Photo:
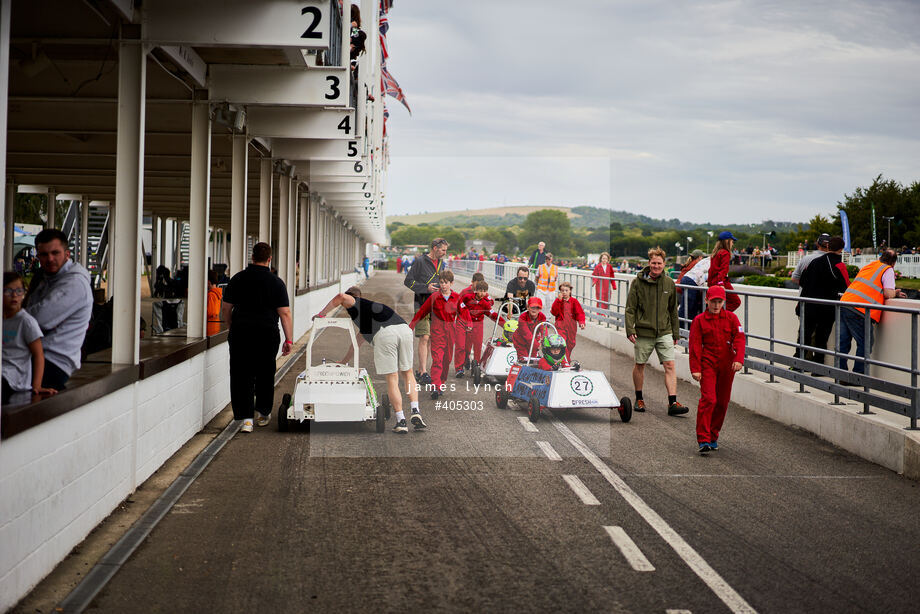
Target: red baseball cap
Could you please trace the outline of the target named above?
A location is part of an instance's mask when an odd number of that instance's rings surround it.
[[[541,299],[538,297],[532,297],[528,299],[527,307],[528,306],[529,307],[535,305],[541,308],[542,308],[543,304]]]
[[[707,296],[707,301],[716,299],[720,299],[725,300],[726,296],[724,288],[719,285],[708,287]]]

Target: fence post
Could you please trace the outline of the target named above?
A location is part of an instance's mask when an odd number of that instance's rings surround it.
[[[911,385],[913,389],[913,396],[911,406],[911,413],[909,430],[917,430],[918,413],[920,413],[920,389],[918,389],[918,314],[914,312],[911,316]]]
[[[805,352],[804,347],[804,328],[806,303],[799,299],[798,301],[800,313],[799,322],[799,332],[798,341],[799,347],[798,358],[804,362],[804,356]],[[799,386],[798,393],[807,393],[803,382],[799,382]],[[794,365],[793,370],[797,372],[804,372],[804,369]]]
[[[744,296],[744,327],[745,331],[749,331],[749,301],[750,297],[747,293]],[[745,360],[743,374],[749,374],[750,371]]]
[[[769,326],[770,328],[770,348],[771,358],[770,362],[771,368],[768,383],[775,383],[776,381],[772,367],[776,366],[772,358],[772,357],[775,352],[775,299],[772,295],[769,300],[770,302],[769,306],[770,316]],[[745,330],[748,332],[746,327]]]
[[[863,373],[867,378],[870,374],[870,366],[868,361],[871,351],[872,338],[871,319],[871,309],[866,308],[864,311],[864,351]],[[869,409],[869,403],[864,401],[862,414],[874,414]],[[867,382],[863,387],[864,392],[869,392],[869,386]]]

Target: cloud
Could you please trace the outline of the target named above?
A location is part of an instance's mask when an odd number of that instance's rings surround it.
[[[505,159],[506,183],[498,176],[463,189],[469,207],[487,206],[500,192],[519,202],[560,188],[551,168],[541,176],[527,175],[525,159],[605,159],[610,168],[609,206],[694,221],[756,222],[763,218],[805,220],[817,213],[833,213],[837,200],[880,173],[906,183],[918,180],[915,160],[920,159],[920,49],[915,34],[920,28],[917,5],[902,1],[747,2],[589,1],[552,2],[548,0],[447,3],[402,0],[390,14],[390,66],[414,108],[411,119],[393,103],[388,127],[393,155],[404,159],[390,168],[389,212],[409,212],[431,207],[430,197],[464,165],[481,174],[475,159]],[[576,180],[565,183],[567,201],[588,205],[601,194]],[[450,167],[418,166],[428,157],[452,157]]]

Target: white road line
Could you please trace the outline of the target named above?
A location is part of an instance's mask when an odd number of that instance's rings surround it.
[[[617,526],[603,526],[614,543],[619,549],[634,570],[639,571],[650,572],[656,570],[650,562],[644,555],[635,543],[621,527]]]
[[[643,518],[675,551],[685,562],[734,613],[757,614],[752,607],[657,513],[571,431],[567,426],[552,416],[551,422],[566,438]]]
[[[574,475],[563,475],[562,477],[574,492],[585,505],[600,505],[600,502],[580,479]]]
[[[664,614],[691,614],[693,613],[689,610],[681,609],[667,609]]]
[[[517,418],[524,428],[525,431],[530,432],[538,432],[537,427],[530,421],[528,417],[520,416]]]
[[[556,452],[549,442],[543,441],[537,441],[536,443],[547,457],[552,461],[561,461],[562,457]]]

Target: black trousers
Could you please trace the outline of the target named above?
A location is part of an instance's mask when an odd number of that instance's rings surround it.
[[[280,337],[277,331],[273,333],[231,329],[228,339],[230,358],[230,389],[234,420],[253,419],[255,410],[264,415],[270,414],[273,406],[275,363],[280,341]]]
[[[46,388],[52,388],[58,391],[62,391],[66,388],[66,384],[70,377],[68,374],[52,362],[46,358],[45,361],[42,382],[42,386]]]
[[[812,339],[811,345],[821,349],[827,349],[827,344],[836,319],[833,305],[803,304],[804,314],[804,334],[806,344]],[[807,351],[806,358],[820,364],[825,364],[825,354],[820,352],[811,353]]]

